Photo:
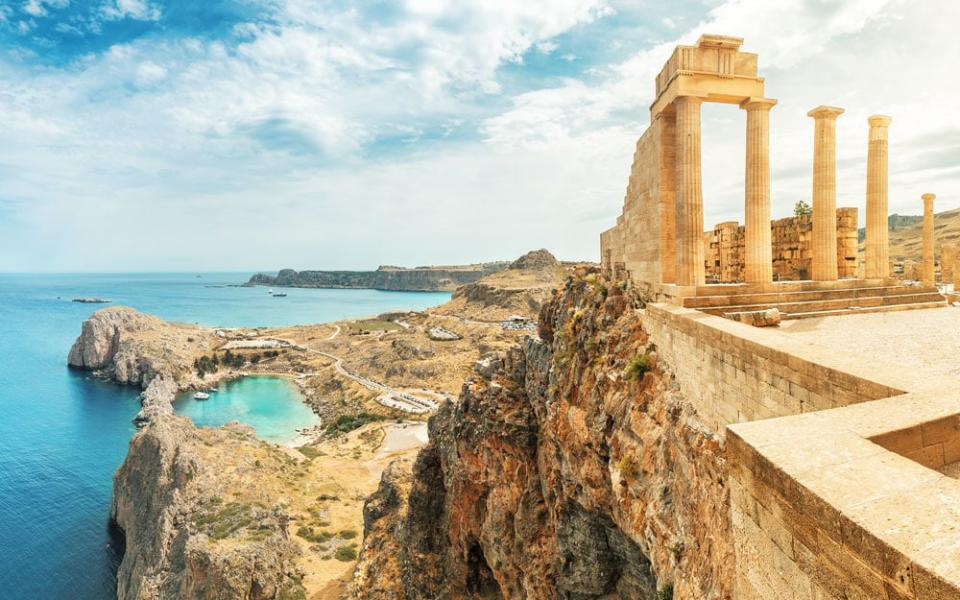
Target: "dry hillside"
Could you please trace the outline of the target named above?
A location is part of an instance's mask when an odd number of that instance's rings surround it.
[[[906,259],[920,261],[922,250],[922,221],[906,226],[890,230],[890,257],[894,260],[901,260]],[[935,215],[936,254],[939,259],[941,243],[960,243],[960,209],[953,209]]]

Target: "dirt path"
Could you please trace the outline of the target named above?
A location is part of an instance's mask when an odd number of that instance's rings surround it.
[[[334,367],[338,374],[380,394],[376,399],[381,405],[400,410],[412,414],[422,414],[434,411],[439,407],[438,403],[431,399],[417,396],[405,391],[395,389],[386,385],[347,370],[343,365],[343,358],[326,352],[305,346],[293,345],[308,352],[320,355],[334,362]],[[424,390],[428,395],[441,398],[445,397],[442,393],[428,390]],[[333,340],[340,332],[341,328],[338,324],[336,331],[324,341]],[[289,343],[289,340],[282,340]]]

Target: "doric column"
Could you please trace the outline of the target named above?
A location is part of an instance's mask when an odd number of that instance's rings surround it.
[[[676,109],[676,246],[676,271],[675,284],[682,286],[696,286],[704,284],[703,234],[704,230],[701,171],[701,98],[693,96],[678,96],[674,102]]]
[[[889,250],[888,227],[888,127],[891,121],[890,116],[874,115],[868,118],[869,129],[866,205],[865,269],[864,277],[868,279],[889,277]]]
[[[836,190],[836,118],[845,111],[838,107],[820,106],[807,113],[815,119],[815,133],[813,179],[813,197],[812,264],[812,279],[819,281],[832,281],[837,279]]]
[[[935,286],[934,238],[934,204],[935,194],[927,193],[921,196],[924,203],[923,226],[922,264],[921,269],[921,280],[924,286]]]
[[[940,272],[941,282],[946,285],[953,282],[956,276],[954,272],[954,266],[957,259],[958,248],[956,243],[943,243],[941,246],[941,274]]]
[[[746,282],[766,283],[773,281],[772,258],[769,155],[769,111],[776,104],[776,100],[763,98],[749,98],[740,105],[747,113],[745,192],[745,227],[744,278]]]

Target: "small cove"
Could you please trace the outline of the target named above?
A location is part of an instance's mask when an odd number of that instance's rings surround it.
[[[232,420],[254,427],[259,439],[272,443],[292,446],[303,439],[297,430],[318,425],[320,420],[306,403],[294,383],[283,377],[271,376],[249,376],[224,382],[209,392],[209,399],[203,400],[194,399],[192,392],[182,394],[173,402],[176,414],[189,417],[198,427],[218,427]]]

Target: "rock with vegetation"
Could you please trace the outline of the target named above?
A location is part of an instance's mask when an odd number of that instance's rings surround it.
[[[447,402],[430,422],[430,441],[404,475],[394,473],[382,480],[380,491],[368,504],[364,544],[356,580],[379,582],[364,598],[522,598],[534,600],[638,598],[710,598],[731,598],[733,550],[727,530],[727,488],[721,440],[702,424],[671,381],[670,366],[661,364],[635,309],[643,305],[643,299],[602,278],[595,270],[578,269],[563,291],[543,307],[538,334],[502,356],[485,361],[463,388],[458,402]]]
[[[289,462],[279,449],[257,441],[251,428],[234,424],[221,429],[196,429],[186,418],[163,416],[154,419],[132,439],[126,460],[115,475],[110,517],[125,539],[125,550],[117,577],[117,595],[120,600],[202,600],[243,598],[250,600],[285,600],[306,599],[295,563],[301,550],[288,538],[286,513],[262,489],[249,483],[271,478]]]
[[[74,367],[101,372],[118,383],[136,385],[146,388],[159,373],[175,379],[190,376],[192,359],[213,347],[216,339],[212,330],[192,325],[168,322],[125,306],[117,306],[99,310],[84,321],[80,335],[69,351],[68,364]]]

